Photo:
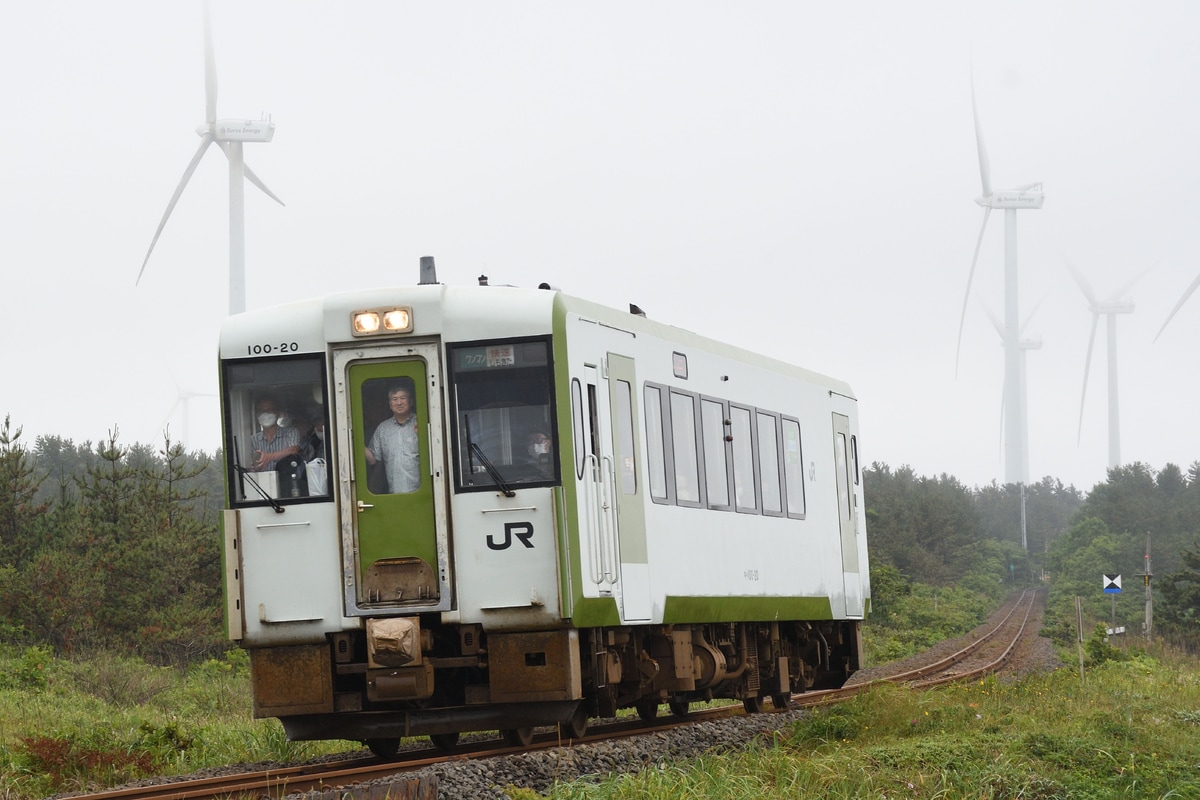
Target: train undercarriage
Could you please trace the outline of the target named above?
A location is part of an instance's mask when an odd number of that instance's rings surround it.
[[[582,736],[590,718],[613,717],[619,709],[634,708],[642,719],[652,719],[664,703],[675,714],[686,714],[691,703],[724,698],[741,701],[749,712],[761,711],[767,699],[781,707],[792,693],[841,686],[862,663],[859,620],[683,624],[517,632],[485,631],[481,625],[442,625],[432,616],[370,620],[363,630],[334,634],[326,644],[250,649],[256,717],[279,716],[290,739],[347,739],[365,742],[378,756],[394,755],[402,737],[427,735],[439,747],[453,747],[462,731],[499,730],[512,745],[528,744],[534,727],[560,725],[566,736]]]

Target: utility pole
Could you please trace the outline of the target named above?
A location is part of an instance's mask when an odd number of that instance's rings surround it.
[[[1020,492],[1020,507],[1021,529],[1021,544],[1023,552],[1028,553],[1027,526],[1026,499],[1025,483],[1019,484]]]
[[[1145,609],[1144,634],[1147,642],[1151,641],[1153,613],[1153,600],[1151,582],[1153,575],[1151,561],[1151,535],[1148,531],[1146,535],[1145,566],[1143,574],[1145,590]]]

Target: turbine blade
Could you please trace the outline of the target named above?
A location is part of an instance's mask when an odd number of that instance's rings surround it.
[[[211,32],[210,5],[207,0],[204,4],[204,36],[206,111],[206,122],[211,125],[216,119],[217,95],[218,91],[214,52]]]
[[[1090,284],[1083,275],[1074,265],[1067,256],[1063,254],[1063,259],[1078,286],[1088,300],[1090,307],[1094,308],[1097,304],[1097,300],[1094,292]]]
[[[1040,307],[1045,301],[1050,294],[1046,294],[1034,306],[1030,311],[1026,317],[1020,328],[1020,332],[1023,333],[1025,329],[1033,318]]]
[[[257,187],[269,197],[281,205],[286,207],[286,204],[266,186],[243,160],[242,168],[245,178]],[[230,156],[227,142],[219,142],[217,144],[223,151],[228,159]]]
[[[205,134],[202,138],[200,145],[185,170],[180,182],[167,205],[166,209],[153,237],[135,283],[135,287],[139,283],[154,248],[169,217],[208,146],[213,142],[212,134]]]
[[[171,419],[179,407],[183,398],[177,397],[176,401],[171,407],[160,423],[159,430],[163,431],[167,430]]]
[[[1200,276],[1197,277],[1184,293],[1170,313],[1155,337],[1154,342],[1156,342],[1171,320],[1200,285]]]
[[[985,303],[981,299],[980,303],[984,309],[993,326],[1002,339],[1004,338],[1004,328],[1003,323],[993,310]]]
[[[1081,400],[1079,416],[1079,425],[1077,435],[1077,446],[1081,443],[1082,422],[1082,418],[1086,396],[1086,392],[1090,371],[1090,367],[1099,317],[1099,314],[1093,311],[1092,316],[1092,323],[1085,363],[1085,368],[1081,393]]]
[[[1120,300],[1134,285],[1160,262],[1156,261],[1136,275],[1136,276],[1120,287],[1111,298],[1114,302]]]
[[[991,210],[990,206],[984,206],[983,220],[970,268],[963,306],[960,316],[960,324],[956,349],[955,375],[957,378],[961,347],[961,341],[965,320],[965,315],[976,265]]]
[[[982,129],[977,109],[974,84],[972,75],[971,93],[972,97],[972,106],[979,159],[982,189],[982,195],[986,197],[992,195],[990,180],[990,162],[983,136]]]

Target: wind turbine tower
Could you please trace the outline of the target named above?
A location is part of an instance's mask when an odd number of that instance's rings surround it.
[[[1021,406],[1021,417],[1028,423],[1027,360],[1027,352],[1031,350],[1040,350],[1043,346],[1043,340],[1041,336],[1019,338],[1018,343],[1019,354],[1018,363],[1018,395]],[[985,306],[988,316],[1001,339],[1005,344],[1005,328],[1003,322],[994,313],[991,309]],[[1023,474],[1029,475],[1028,448],[1025,448],[1025,459],[1022,465]],[[1022,326],[1021,331],[1028,325],[1034,314],[1036,307],[1028,316]],[[1002,401],[1002,427],[1004,414],[1004,404],[1009,398],[1005,397]],[[1025,544],[1024,538],[1022,544],[1023,548]]]
[[[1106,316],[1108,385],[1108,467],[1113,468],[1121,465],[1120,444],[1120,423],[1117,354],[1117,315],[1133,313],[1135,304],[1124,298],[1125,293],[1145,272],[1141,273],[1104,301],[1098,300],[1091,286],[1081,272],[1068,262],[1068,267],[1080,289],[1088,301],[1092,322],[1086,358],[1081,396],[1079,427],[1077,441],[1081,441],[1084,407],[1091,362],[1099,318]]]
[[[1005,357],[1004,390],[1005,482],[1026,485],[1029,477],[1028,456],[1028,431],[1025,405],[1021,398],[1021,367],[1022,351],[1020,342],[1017,255],[1017,210],[1040,209],[1045,201],[1041,182],[1024,185],[1013,190],[992,192],[990,164],[983,136],[972,84],[972,104],[981,175],[982,193],[975,201],[984,209],[983,220],[971,265],[960,321],[958,348],[960,352],[965,314],[977,261],[991,211],[999,208],[1005,212],[1005,307],[1003,332]],[[956,370],[959,356],[956,351]]]
[[[1019,372],[1018,389],[1021,406],[1022,419],[1028,422],[1027,383],[1027,351],[1042,349],[1043,341],[1041,336],[1027,338],[1020,338],[1018,343],[1019,349]],[[1020,539],[1022,550],[1028,552],[1026,500],[1025,482],[1020,484]],[[1005,339],[1005,328],[1000,319],[985,304],[985,309],[1003,343]],[[1023,473],[1029,475],[1028,450],[1027,446],[1024,451],[1025,460],[1022,465]],[[1021,329],[1023,331],[1036,312],[1039,303],[1028,315]],[[1007,397],[1002,400],[1002,429],[1004,429],[1003,419]]]
[[[285,205],[243,162],[243,144],[247,142],[271,142],[275,126],[270,120],[216,119],[217,79],[211,32],[209,4],[205,1],[204,16],[206,114],[204,123],[195,129],[202,140],[169,202],[152,240],[135,284],[139,283],[157,241],[189,180],[209,146],[215,143],[225,154],[229,163],[229,313],[236,314],[245,310],[245,260],[244,183],[247,179],[280,205]]]

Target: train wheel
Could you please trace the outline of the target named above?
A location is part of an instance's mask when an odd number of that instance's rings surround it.
[[[588,718],[587,711],[581,703],[576,709],[571,718],[566,723],[561,723],[559,727],[560,733],[563,737],[576,739],[583,738],[586,734],[588,726]]]
[[[522,728],[510,729],[501,731],[502,737],[507,744],[514,747],[527,747],[532,743],[533,737],[533,727],[524,727]]]
[[[690,703],[687,701],[671,701],[668,705],[672,713],[677,716],[683,717],[688,715],[690,707]]]
[[[780,710],[784,710],[791,707],[791,695],[786,693],[780,693],[771,696],[772,703],[775,708]]]
[[[764,709],[764,700],[760,697],[747,697],[743,699],[743,705],[746,713],[751,714],[761,713]]]
[[[656,718],[659,704],[657,698],[638,700],[635,706],[636,711],[640,719],[646,722],[652,721]]]
[[[459,732],[451,732],[447,733],[430,734],[429,738],[432,744],[436,747],[443,750],[450,750],[456,745],[459,739]]]
[[[399,748],[400,738],[382,738],[380,739],[370,739],[363,741],[374,755],[382,759],[392,759],[397,755]]]

